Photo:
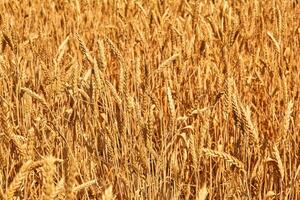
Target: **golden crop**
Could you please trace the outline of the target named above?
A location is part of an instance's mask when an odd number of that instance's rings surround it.
[[[106,199],[164,199],[168,200],[187,199],[206,200],[221,199],[255,199],[264,200],[277,199],[284,200],[300,198],[300,3],[296,0],[243,0],[95,0],[42,0],[22,1],[0,1],[0,178],[0,199]]]

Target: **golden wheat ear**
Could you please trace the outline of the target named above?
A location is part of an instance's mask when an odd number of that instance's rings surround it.
[[[224,152],[222,152],[210,149],[204,148],[202,148],[202,152],[207,156],[218,158],[224,159],[223,160],[231,165],[235,166],[236,167],[242,172],[245,174],[246,174],[246,172],[245,167],[243,163],[233,156]]]
[[[41,167],[44,163],[44,161],[39,161],[33,162],[31,159],[23,164],[19,171],[15,176],[13,180],[10,184],[7,190],[4,195],[6,200],[10,200],[14,197],[16,192],[19,190],[22,185],[24,180],[28,174],[30,172],[34,169]]]
[[[114,200],[115,198],[113,192],[113,188],[111,184],[107,189],[106,188],[101,198],[101,200]]]
[[[44,190],[44,195],[43,195],[45,200],[53,200],[54,198],[54,177],[56,170],[55,162],[58,160],[51,156],[44,159],[45,163],[42,169],[43,170],[43,174],[44,184],[43,182]]]
[[[75,195],[73,189],[75,185],[76,180],[75,179],[76,168],[75,167],[75,162],[69,146],[67,143],[63,150],[64,152],[64,172],[65,182],[64,187],[65,195],[66,199],[74,199],[75,197]]]
[[[48,105],[45,99],[41,96],[35,92],[28,88],[24,87],[23,88],[22,86],[21,91],[24,92],[30,96],[34,99],[38,101],[40,103],[47,108],[48,108]]]

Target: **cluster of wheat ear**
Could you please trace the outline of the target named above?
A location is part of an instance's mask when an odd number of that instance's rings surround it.
[[[123,199],[194,199],[198,200],[227,199],[256,199],[260,200],[281,199],[300,199],[300,56],[300,3],[296,0],[285,1],[281,0],[262,1],[208,0],[102,0],[41,0],[23,1],[11,0],[0,3],[0,199],[71,199]]]

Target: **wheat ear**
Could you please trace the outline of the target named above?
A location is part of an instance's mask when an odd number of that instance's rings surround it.
[[[246,173],[245,168],[243,163],[233,156],[224,152],[222,152],[205,148],[202,148],[202,152],[207,156],[219,158],[223,159],[225,161],[231,165],[235,166],[236,167],[244,173]]]
[[[105,54],[105,48],[104,43],[102,39],[101,39],[97,41],[99,53],[98,65],[100,70],[104,73],[107,67],[107,60]]]
[[[21,186],[23,181],[26,177],[29,172],[34,169],[42,166],[44,162],[42,161],[38,161],[34,162],[31,160],[30,160],[23,164],[19,171],[14,178],[4,196],[6,200],[9,200],[13,199],[15,192],[18,191]]]
[[[24,92],[30,96],[34,99],[41,103],[41,104],[47,108],[48,108],[48,106],[46,100],[41,96],[30,89],[29,88],[21,87],[21,91]]]
[[[287,106],[284,116],[283,123],[282,127],[283,125],[283,132],[284,136],[288,136],[287,135],[290,125],[291,118],[293,111],[293,105],[294,107],[293,101],[289,101],[287,105]]]
[[[81,190],[89,187],[97,183],[97,181],[96,180],[93,180],[86,182],[73,188],[73,192],[75,193]]]
[[[74,194],[73,189],[75,182],[75,173],[76,169],[74,165],[74,160],[71,154],[69,147],[66,145],[64,148],[64,167],[65,183],[64,185],[65,189],[65,193],[66,199],[74,199],[75,195]]]
[[[111,200],[115,199],[113,192],[113,188],[111,184],[104,192],[101,198],[103,200]]]
[[[274,144],[273,149],[273,153],[275,157],[277,166],[280,176],[281,180],[285,179],[284,178],[285,172],[282,160],[280,156],[280,154],[278,148],[276,144]]]
[[[55,158],[50,156],[45,159],[45,163],[43,167],[44,186],[44,199],[46,200],[50,200],[54,199],[54,182],[53,178],[55,173],[55,163],[56,159]]]

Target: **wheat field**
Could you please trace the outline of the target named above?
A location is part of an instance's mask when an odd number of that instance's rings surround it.
[[[35,199],[83,199],[117,200],[128,199],[205,200],[222,199],[295,200],[300,198],[300,14],[300,2],[296,0],[107,0],[42,0],[22,1],[0,1],[0,199],[8,200]]]

